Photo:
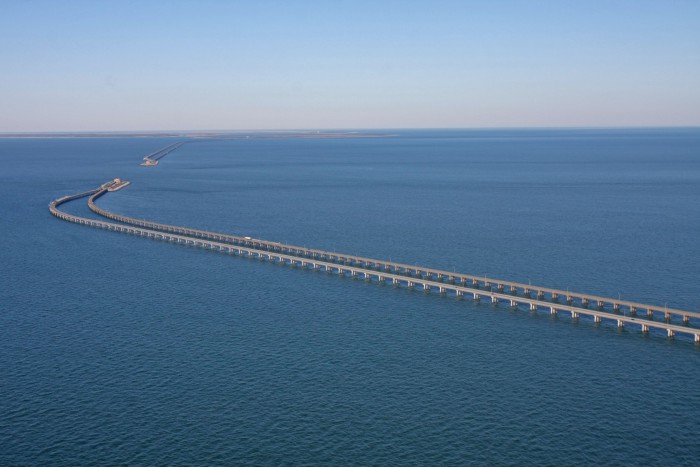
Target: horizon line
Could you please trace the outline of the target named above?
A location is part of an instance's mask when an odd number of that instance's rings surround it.
[[[630,125],[608,126],[509,126],[439,127],[397,127],[367,128],[357,127],[311,128],[253,128],[231,129],[160,129],[138,130],[45,130],[23,131],[0,131],[0,137],[43,135],[101,135],[105,134],[124,135],[149,135],[160,134],[170,136],[186,133],[212,133],[216,134],[244,132],[257,132],[261,133],[278,132],[321,132],[344,131],[367,131],[372,132],[388,130],[392,131],[401,130],[416,131],[429,130],[632,130],[655,129],[700,129],[700,124],[695,125]]]

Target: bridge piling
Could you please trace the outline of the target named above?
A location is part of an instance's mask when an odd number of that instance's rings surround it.
[[[552,300],[557,300],[562,291],[465,275],[456,275],[438,270],[407,266],[395,263],[351,256],[335,254],[259,240],[249,240],[238,237],[171,226],[116,215],[103,210],[94,205],[94,200],[105,192],[99,189],[60,198],[48,204],[50,211],[57,218],[78,224],[153,239],[184,244],[233,255],[252,257],[302,268],[324,269],[329,273],[337,271],[341,276],[349,272],[356,277],[361,271],[365,280],[371,281],[373,276],[377,276],[378,283],[391,279],[396,286],[405,281],[412,288],[419,282],[427,292],[434,286],[443,295],[449,288],[458,297],[463,296],[465,291],[472,294],[477,303],[481,297],[480,287],[490,291],[491,303],[497,303],[501,298],[517,308],[517,292],[522,289],[527,296],[533,291],[537,292],[536,300],[527,300],[530,309],[536,311],[539,306],[548,306],[544,300],[548,293]],[[573,293],[566,293],[568,306],[558,305],[561,309],[571,313],[572,318],[576,319],[582,314],[592,316],[595,323],[601,323],[603,317],[617,323],[619,327],[632,323],[641,325],[643,333],[648,333],[652,327],[667,332],[668,337],[673,337],[678,333],[692,337],[695,343],[700,343],[700,329],[691,326],[691,317],[700,319],[700,313],[662,308],[626,301]],[[89,196],[88,205],[90,209],[106,218],[129,224],[128,226],[70,215],[57,209],[59,204],[85,196]],[[663,313],[665,320],[641,322],[635,318],[610,313],[603,310],[606,303],[611,304],[614,311],[619,311],[622,306],[629,306],[632,315],[636,314],[637,307],[646,308],[648,316],[653,319],[654,312]],[[581,307],[572,304],[575,297],[584,306],[593,299],[597,302],[599,311],[586,311]],[[449,281],[459,280],[460,287],[447,287],[442,284],[446,276]],[[329,263],[340,262],[352,265],[350,270]],[[406,279],[414,270],[418,278],[417,282]],[[377,274],[374,270],[385,270],[389,272],[393,269],[395,274]],[[324,258],[329,261],[307,261],[302,258]],[[556,314],[558,309],[549,302],[550,313]],[[511,296],[500,293],[510,286]],[[270,251],[285,252],[273,255]],[[683,326],[675,324],[682,320]],[[469,287],[470,280],[474,287]]]

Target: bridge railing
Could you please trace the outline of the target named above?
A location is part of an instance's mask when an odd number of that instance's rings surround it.
[[[632,323],[641,326],[642,332],[647,332],[651,328],[664,330],[671,336],[680,333],[691,335],[696,343],[700,343],[700,329],[661,322],[656,322],[600,311],[589,310],[571,306],[551,303],[527,297],[514,297],[510,295],[491,291],[487,292],[477,288],[445,283],[423,278],[418,278],[397,274],[302,257],[213,241],[207,241],[182,235],[161,232],[143,228],[126,226],[109,222],[84,218],[63,212],[57,208],[65,202],[86,196],[95,197],[101,196],[100,189],[63,197],[51,202],[49,206],[53,215],[70,222],[142,236],[149,238],[175,241],[205,248],[231,253],[245,254],[293,264],[310,265],[323,268],[327,271],[342,274],[350,273],[353,275],[364,274],[365,278],[377,277],[381,282],[390,279],[395,283],[403,282],[410,287],[419,284],[427,291],[437,288],[442,294],[449,290],[459,297],[465,293],[472,294],[475,300],[485,295],[491,298],[491,302],[505,301],[516,307],[518,303],[529,305],[531,310],[536,310],[540,307],[549,307],[552,313],[559,311],[568,311],[575,320],[580,314],[592,316],[598,323],[602,318],[617,322],[618,327],[622,327],[625,323]]]
[[[536,291],[540,299],[546,292],[553,299],[563,296],[571,303],[574,298],[580,300],[582,308],[587,306],[588,302],[596,302],[601,309],[604,304],[611,304],[617,311],[621,305],[628,307],[632,313],[646,309],[649,314],[662,313],[666,319],[670,319],[671,315],[680,316],[686,323],[691,317],[700,319],[700,313],[624,300],[564,290],[478,276],[387,261],[285,244],[240,236],[217,233],[143,220],[113,213],[97,206],[94,202],[107,191],[98,191],[89,197],[88,206],[92,211],[104,217],[120,222],[168,232],[177,232],[196,237],[219,241],[226,241],[233,244],[273,251],[286,252],[301,257],[327,258],[353,264],[364,263],[367,268],[373,265],[380,268],[388,268],[409,274],[414,273],[422,278],[424,273],[429,277],[433,275],[450,280],[459,280],[463,286],[469,284],[491,288],[495,284],[499,290],[509,287],[516,289],[525,294]]]

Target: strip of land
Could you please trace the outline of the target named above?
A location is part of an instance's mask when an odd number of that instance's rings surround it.
[[[0,138],[170,138],[192,138],[197,139],[202,138],[213,139],[278,139],[301,138],[317,139],[330,138],[373,138],[395,136],[394,134],[354,131],[258,131],[242,132],[238,131],[204,132],[193,132],[186,131],[182,132],[28,132],[0,133]]]

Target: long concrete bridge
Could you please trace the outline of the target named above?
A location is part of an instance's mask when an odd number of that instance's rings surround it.
[[[153,166],[158,165],[160,159],[179,148],[183,145],[187,143],[187,141],[181,141],[169,145],[158,150],[144,157],[141,165],[146,166]]]
[[[700,328],[695,326],[700,313],[602,297],[457,273],[356,256],[305,248],[246,237],[235,236],[146,221],[119,215],[100,208],[95,204],[95,200],[107,193],[108,189],[102,186],[96,189],[60,198],[49,204],[50,212],[60,219],[97,228],[203,248],[233,255],[250,257],[356,277],[413,288],[418,287],[428,292],[433,291],[442,294],[451,294],[457,297],[471,296],[475,300],[487,300],[495,304],[503,302],[512,307],[526,306],[533,312],[545,310],[552,314],[566,313],[573,319],[578,319],[581,315],[592,317],[595,323],[611,321],[621,328],[629,324],[637,325],[644,334],[654,328],[663,331],[670,337],[680,334],[692,336],[696,343],[700,343]],[[87,196],[89,208],[97,214],[123,224],[79,217],[65,212],[59,209],[60,204]],[[629,307],[630,315],[619,313],[622,306]],[[646,316],[636,317],[636,310],[647,310]],[[566,303],[558,303],[559,296],[566,297]],[[598,305],[595,309],[587,307],[592,303]]]
[[[435,279],[439,282],[446,282],[462,286],[503,293],[508,291],[511,295],[529,297],[533,295],[540,301],[557,302],[563,298],[568,305],[587,308],[593,305],[598,309],[608,308],[616,312],[626,309],[633,316],[642,311],[651,319],[679,320],[688,325],[691,318],[700,319],[700,313],[612,298],[509,281],[505,281],[481,276],[477,276],[418,266],[290,245],[269,241],[211,232],[132,218],[107,211],[97,206],[94,201],[106,192],[97,191],[88,199],[88,206],[94,212],[104,217],[120,222],[153,230],[245,246],[266,251],[278,252],[300,257],[326,260],[371,269],[375,269],[407,275],[417,278]]]
[[[142,166],[156,166],[162,158],[181,147],[185,144],[203,140],[257,139],[319,139],[342,138],[347,139],[370,138],[374,138],[394,136],[390,134],[381,134],[349,132],[325,131],[323,132],[296,132],[268,133],[238,134],[216,133],[206,133],[200,134],[196,133],[187,135],[190,139],[173,143],[149,154],[143,158]]]

